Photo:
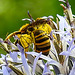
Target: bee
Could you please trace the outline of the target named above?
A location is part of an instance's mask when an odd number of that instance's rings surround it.
[[[17,35],[19,39],[17,42],[18,43],[22,45],[22,46],[25,50],[25,52],[27,52],[30,45],[30,44],[34,43],[34,48],[35,52],[39,52],[37,53],[42,52],[42,54],[46,55],[46,57],[49,53],[51,47],[49,35],[51,33],[52,29],[50,26],[50,22],[48,17],[48,19],[40,18],[35,19],[37,20],[33,20],[33,19],[29,13],[28,14],[30,18],[31,19],[26,19],[24,20],[28,20],[32,23],[28,24],[26,24],[22,26],[19,30],[12,33],[7,36],[5,40],[7,40],[11,38],[13,36]]]

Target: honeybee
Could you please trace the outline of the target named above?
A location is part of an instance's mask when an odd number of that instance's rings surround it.
[[[48,55],[51,47],[50,42],[49,34],[51,33],[52,29],[50,26],[50,22],[48,17],[47,19],[42,18],[38,18],[34,21],[30,14],[28,12],[28,14],[30,18],[31,19],[24,19],[26,20],[30,20],[31,23],[30,24],[26,24],[22,26],[19,30],[12,33],[7,36],[5,40],[7,40],[11,38],[13,36],[17,35],[19,39],[17,43],[20,43],[25,50],[25,52],[27,52],[30,45],[30,44],[34,43],[34,48],[35,52],[39,52],[37,53],[42,52],[42,54],[47,55]]]

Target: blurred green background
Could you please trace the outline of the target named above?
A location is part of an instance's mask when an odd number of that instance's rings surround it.
[[[55,19],[57,13],[58,14],[63,15],[63,10],[61,6],[59,5],[63,2],[59,2],[58,0],[0,0],[0,38],[6,39],[5,38],[7,33],[11,33],[15,31],[19,30],[19,28],[27,22],[29,21],[22,21],[23,18],[28,18],[27,11],[29,10],[30,13],[35,20],[37,17],[40,17],[52,15]],[[72,8],[73,14],[75,13],[75,9],[74,4],[75,4],[75,0],[69,0],[70,4]],[[3,52],[1,51],[0,51],[1,54]]]

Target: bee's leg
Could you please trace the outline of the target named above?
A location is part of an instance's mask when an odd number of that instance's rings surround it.
[[[28,52],[28,48],[27,48],[23,50],[25,51],[24,52]],[[25,57],[27,58],[27,54],[25,53]]]
[[[29,52],[28,51],[28,48],[31,43],[32,43],[32,39],[30,35],[26,34],[22,34],[24,35],[21,35],[20,40],[20,42],[24,49],[24,52]],[[26,57],[28,55],[25,53]]]
[[[16,31],[10,34],[6,37],[5,41],[11,38],[11,37],[21,33],[22,32]]]

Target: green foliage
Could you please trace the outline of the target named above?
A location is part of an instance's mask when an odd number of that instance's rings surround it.
[[[38,16],[39,17],[53,15],[55,17],[58,12],[60,12],[61,15],[62,13],[61,14],[62,10],[60,10],[62,7],[61,8],[59,4],[61,3],[57,0],[31,0],[33,1],[29,0],[0,0],[0,37],[5,39],[7,33],[10,33],[19,29],[22,25],[26,23],[26,21],[22,22],[24,21],[20,20],[27,17],[28,19],[27,11],[29,10],[30,13],[35,20]]]

